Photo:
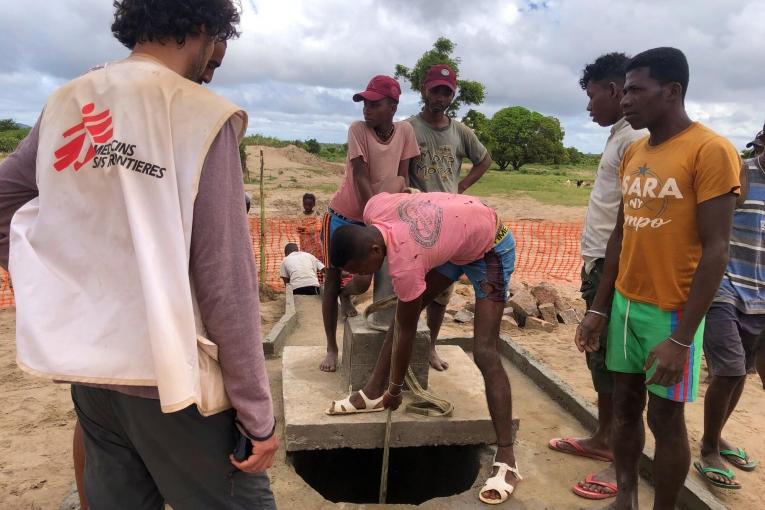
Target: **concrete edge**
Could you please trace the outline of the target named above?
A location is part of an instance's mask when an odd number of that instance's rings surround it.
[[[297,324],[297,316],[295,310],[294,297],[291,289],[289,285],[285,291],[285,313],[280,319],[271,329],[264,339],[262,343],[265,356],[270,357],[276,357],[280,350],[286,337],[293,331]]]
[[[524,349],[507,336],[500,335],[501,341],[500,345],[501,353],[545,392],[578,420],[589,430],[593,430],[597,425],[597,412],[595,407],[578,396],[574,390],[567,384]],[[706,486],[692,477],[687,477],[679,499],[679,507],[688,510],[728,510],[726,506],[710,492]],[[641,457],[640,467],[642,476],[652,484],[651,469],[654,453],[653,449],[646,447]],[[456,337],[445,337],[438,340],[438,344],[457,345],[467,351],[472,350],[472,338]]]

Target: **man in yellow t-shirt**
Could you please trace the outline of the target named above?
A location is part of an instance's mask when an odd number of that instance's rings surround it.
[[[636,129],[647,128],[651,136],[634,143],[626,152],[620,168],[622,207],[607,248],[603,274],[596,297],[576,333],[576,343],[580,350],[597,351],[600,333],[605,326],[609,301],[612,309],[608,332],[607,366],[614,374],[614,454],[619,491],[612,508],[637,508],[638,463],[644,443],[642,413],[648,395],[648,423],[657,443],[654,461],[655,499],[654,508],[674,508],[691,462],[684,418],[684,403],[695,400],[698,382],[704,314],[712,301],[726,267],[732,216],[739,187],[740,158],[729,141],[689,118],[684,106],[689,74],[687,60],[681,51],[673,48],[657,48],[640,53],[628,62],[622,107],[627,121]]]

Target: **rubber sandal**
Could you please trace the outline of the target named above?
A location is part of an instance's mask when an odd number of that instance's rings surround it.
[[[597,500],[607,499],[616,496],[618,492],[618,487],[616,483],[596,480],[594,479],[594,475],[590,474],[586,476],[586,477],[584,482],[580,482],[573,486],[572,490],[576,495],[586,499]],[[605,493],[594,491],[581,486],[585,484],[596,485],[611,490]]]
[[[614,458],[601,455],[583,448],[575,438],[554,438],[549,441],[548,446],[551,449],[559,452],[606,462],[611,462]],[[561,442],[570,445],[574,450],[561,449],[557,444]]]
[[[479,494],[479,500],[486,504],[495,505],[503,503],[511,496],[514,491],[514,486],[505,481],[505,476],[508,471],[512,472],[515,477],[519,481],[523,479],[517,467],[512,467],[505,463],[498,462],[494,462],[493,467],[498,467],[497,474],[487,479]],[[490,499],[483,496],[482,493],[493,490],[500,494],[500,499]]]
[[[365,403],[365,408],[357,409],[350,401],[350,395],[344,399],[339,401],[333,401],[330,406],[325,412],[328,415],[344,415],[366,413],[385,411],[385,407],[376,407],[382,402],[383,398],[382,396],[374,400],[369,399],[362,390],[357,391]]]
[[[694,462],[694,467],[699,474],[709,483],[714,486],[719,488],[735,490],[741,489],[741,484],[733,480],[735,476],[733,472],[730,468],[726,470],[712,467],[703,467],[699,461]],[[730,483],[726,483],[715,480],[706,475],[709,473],[713,473],[718,474],[726,478]]]
[[[750,459],[746,451],[738,447],[736,450],[730,449],[724,449],[719,451],[719,454],[727,460],[731,465],[744,471],[750,472],[754,470],[758,464],[758,461]],[[741,464],[731,458],[742,460],[746,464]]]

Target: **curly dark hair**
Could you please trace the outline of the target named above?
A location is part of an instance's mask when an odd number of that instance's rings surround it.
[[[593,63],[586,65],[582,72],[582,76],[579,82],[582,89],[586,89],[589,81],[598,82],[606,79],[613,80],[624,81],[625,77],[625,67],[629,59],[624,53],[618,52],[612,52],[598,57]]]
[[[111,28],[114,35],[123,45],[132,50],[138,43],[150,41],[163,42],[167,40],[173,40],[180,45],[184,44],[187,36],[195,36],[199,34],[199,27],[203,26],[207,33],[220,42],[240,36],[237,27],[240,20],[240,9],[239,2],[234,0],[116,0],[112,3],[115,9],[114,20]]]

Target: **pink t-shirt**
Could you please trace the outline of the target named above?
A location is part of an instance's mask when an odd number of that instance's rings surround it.
[[[466,265],[482,258],[493,247],[497,229],[497,220],[495,211],[473,196],[445,193],[395,194],[381,193],[368,200],[363,217],[365,224],[378,228],[385,240],[389,269],[395,293],[401,301],[409,302],[420,296],[426,288],[425,277],[430,270],[448,262],[460,265]]]
[[[375,133],[362,121],[356,121],[350,127],[348,133],[348,152],[346,162],[345,177],[339,189],[330,202],[330,207],[338,213],[350,219],[362,222],[363,208],[357,196],[355,186],[351,161],[358,157],[362,157],[369,169],[371,179],[372,191],[376,190],[382,182],[397,175],[400,161],[413,158],[421,154],[413,128],[408,122],[400,122],[394,123],[394,133],[387,142],[381,142]]]

